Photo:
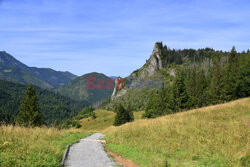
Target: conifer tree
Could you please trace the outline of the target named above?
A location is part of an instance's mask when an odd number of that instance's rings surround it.
[[[196,76],[197,74],[196,69],[197,71],[196,67],[194,67],[188,71],[187,87],[187,90],[190,97],[190,101],[192,106],[194,106],[197,104],[198,98],[197,100],[196,90],[197,85],[196,81],[197,77]]]
[[[250,64],[250,53],[248,49],[248,52],[244,55],[241,56],[241,59],[239,68],[239,72],[237,76],[236,87],[236,94],[238,98],[245,97],[246,97],[250,96]]]
[[[114,108],[114,112],[116,112],[115,120],[114,121],[114,125],[117,126],[124,124],[128,122],[132,122],[134,119],[132,111],[130,109],[126,109],[120,104],[116,105]]]
[[[26,93],[25,97],[22,102],[20,106],[20,111],[18,115],[17,116],[17,122],[22,125],[27,126],[40,126],[42,123],[41,113],[40,113],[38,105],[38,101],[36,93],[32,85],[29,85],[26,90]]]
[[[220,57],[215,57],[213,60],[213,65],[211,73],[211,79],[209,87],[209,97],[210,103],[214,104],[223,102],[223,99],[225,99],[225,93],[224,84],[225,86],[224,75],[223,68],[221,66],[221,62]]]
[[[143,115],[143,117],[150,118],[155,118],[159,116],[163,116],[163,115],[172,113],[173,109],[173,101],[172,92],[170,87],[165,87],[167,88],[163,88],[152,93],[148,102],[146,106],[145,112]]]
[[[197,107],[201,107],[207,105],[207,79],[205,75],[205,73],[203,69],[202,69],[198,71],[196,77],[196,87],[195,92],[196,90],[195,94],[196,98],[197,102],[196,100],[196,105]]]
[[[156,118],[156,117],[164,115],[164,111],[165,107],[164,99],[163,90],[158,90],[154,92],[153,91],[148,102],[146,106],[146,109],[144,114],[143,117],[150,118]]]
[[[188,109],[190,107],[191,103],[190,98],[187,92],[187,88],[186,88],[184,72],[181,70],[177,71],[177,72],[173,86],[173,97],[174,101],[175,111],[178,111],[184,109]]]
[[[236,84],[238,76],[239,62],[237,53],[235,49],[235,47],[233,47],[229,56],[228,63],[225,68],[225,98],[227,101],[232,100],[236,98],[237,91],[236,90]]]

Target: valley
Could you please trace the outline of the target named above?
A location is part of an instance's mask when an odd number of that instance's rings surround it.
[[[250,167],[250,30],[250,0],[211,0],[207,1],[191,0],[102,0],[0,0],[0,167]]]
[[[0,74],[0,166],[21,166],[25,167],[42,166],[60,166],[61,159],[66,146],[70,145],[91,134],[100,136],[105,135],[105,151],[117,157],[121,156],[122,161],[137,166],[226,166],[249,166],[249,135],[248,131],[250,104],[249,74],[250,52],[237,52],[234,46],[230,52],[216,51],[210,48],[200,49],[171,49],[161,42],[156,42],[151,55],[143,66],[126,77],[109,77],[101,73],[95,72],[85,74],[79,77],[68,72],[60,72],[46,68],[42,69],[33,67],[28,67],[5,52],[0,52],[1,59]],[[103,153],[103,147],[96,143],[90,146],[86,137],[87,143],[83,142],[80,146],[85,148],[98,146],[97,152],[101,152],[102,157],[107,160]],[[79,146],[74,145],[72,149],[77,151],[70,153],[69,157],[78,157]],[[94,164],[93,160],[99,157],[87,152],[79,152],[83,155],[93,155],[88,164]],[[74,159],[70,158],[70,164],[81,164]],[[95,161],[99,163],[105,162],[100,159]],[[51,78],[57,78],[52,82]]]

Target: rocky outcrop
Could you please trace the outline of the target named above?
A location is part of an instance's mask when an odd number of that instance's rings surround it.
[[[143,66],[139,69],[135,71],[129,76],[124,79],[124,80],[128,81],[125,84],[123,89],[119,90],[116,89],[116,85],[115,87],[112,96],[112,100],[113,100],[122,96],[125,94],[126,94],[127,90],[132,87],[135,88],[138,84],[139,83],[144,82],[143,79],[148,78],[149,78],[154,75],[154,74],[165,66],[163,62],[163,46],[162,42],[159,42],[155,43],[153,51],[150,57]],[[153,83],[148,82],[147,84],[152,85]],[[147,88],[148,85],[146,85]]]
[[[133,72],[130,76],[132,77],[143,78],[152,76],[158,70],[163,68],[163,62],[162,57],[163,59],[162,53],[163,47],[162,42],[156,42],[153,51],[150,57],[144,65],[144,66],[140,68],[140,69]]]

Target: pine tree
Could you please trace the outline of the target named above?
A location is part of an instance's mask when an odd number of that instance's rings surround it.
[[[250,96],[250,64],[250,54],[249,49],[247,53],[247,54],[241,56],[241,59],[239,68],[239,72],[237,76],[236,87],[236,94],[238,98],[245,97],[246,97]]]
[[[206,106],[207,104],[207,87],[208,89],[207,79],[205,75],[205,73],[203,69],[202,69],[198,71],[196,77],[196,94],[197,104],[195,104],[199,107]]]
[[[177,111],[184,109],[189,109],[191,104],[190,98],[187,92],[187,88],[186,88],[184,72],[181,70],[179,71],[177,71],[177,72],[173,86],[173,95],[175,110],[175,111],[179,112]]]
[[[239,61],[237,53],[235,49],[235,47],[233,47],[229,56],[228,63],[225,68],[225,98],[227,101],[235,99],[236,97],[237,92],[236,91],[236,85],[238,74],[239,65]]]
[[[26,94],[24,99],[23,100],[20,106],[20,111],[18,115],[17,116],[17,122],[22,125],[27,126],[40,126],[42,123],[41,113],[40,113],[38,105],[38,101],[35,90],[34,89],[32,85],[29,85],[26,90]]]
[[[221,62],[220,57],[215,57],[213,60],[213,65],[211,73],[211,79],[209,87],[209,99],[210,103],[214,104],[223,102],[225,98],[225,82],[223,68],[221,66]]]
[[[152,93],[148,102],[146,106],[145,112],[143,115],[144,118],[155,118],[159,116],[161,116],[172,113],[173,109],[173,101],[172,92],[170,87],[165,87],[167,88],[163,88]]]
[[[128,109],[126,109],[120,104],[116,105],[114,108],[114,112],[116,112],[115,121],[114,119],[114,124],[115,126],[119,126],[128,122],[132,122],[134,119],[132,111]]]
[[[187,90],[190,97],[190,101],[192,106],[195,106],[196,105],[198,100],[197,97],[196,93],[197,93],[196,91],[197,87],[197,83],[196,83],[197,78],[196,76],[197,74],[196,69],[197,71],[196,67],[193,68],[188,71],[187,87]]]
[[[158,90],[154,92],[153,91],[148,102],[146,106],[146,109],[144,114],[143,117],[150,118],[156,118],[156,117],[164,115],[165,103],[164,104],[163,90]]]

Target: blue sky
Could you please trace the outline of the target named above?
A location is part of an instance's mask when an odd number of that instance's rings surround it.
[[[250,0],[178,0],[21,0],[0,0],[0,50],[5,50],[24,63],[30,66],[47,67],[62,71],[69,71],[75,74],[80,75],[94,71],[103,73],[109,76],[113,75],[118,76],[128,76],[132,71],[141,67],[149,57],[151,53],[155,42],[161,41],[171,48],[181,49],[186,48],[199,48],[210,47],[220,50],[230,50],[234,44],[239,52],[250,48]]]

